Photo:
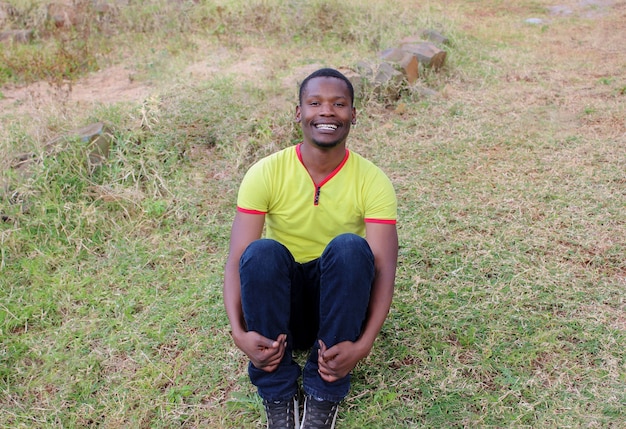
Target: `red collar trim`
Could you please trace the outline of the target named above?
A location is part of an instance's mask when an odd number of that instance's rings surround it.
[[[319,188],[322,186],[334,177],[343,167],[346,163],[349,157],[350,153],[349,149],[345,148],[345,155],[343,159],[339,165],[327,176],[318,184],[314,184]],[[299,143],[301,144],[296,145],[295,149],[296,149],[297,156],[302,165],[306,169],[302,158],[301,147],[303,143]]]

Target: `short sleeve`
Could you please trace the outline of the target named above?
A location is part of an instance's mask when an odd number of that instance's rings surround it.
[[[269,182],[267,179],[264,167],[265,163],[263,159],[252,166],[246,173],[240,185],[237,200],[237,210],[249,213],[267,213],[269,209]]]
[[[364,217],[364,222],[387,223],[395,224],[397,219],[397,200],[395,191],[392,183],[389,178],[385,175],[383,171],[376,167],[370,174],[371,180],[368,184],[367,196],[366,201]]]

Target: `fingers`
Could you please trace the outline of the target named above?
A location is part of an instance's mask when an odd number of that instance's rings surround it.
[[[319,367],[318,372],[321,378],[325,381],[331,383],[336,381],[340,379],[341,378],[324,370],[323,368]]]
[[[323,358],[325,351],[326,353],[327,347],[324,342],[320,339],[318,341],[320,347],[318,351],[318,357],[319,357]]]
[[[277,338],[273,345],[274,347],[278,347],[282,345],[284,348],[286,345],[287,335],[285,334],[280,334]]]
[[[249,335],[249,347],[244,350],[255,367],[264,371],[271,372],[275,370],[281,362],[285,352],[287,344],[287,334],[281,334],[275,339],[270,339],[250,330]]]
[[[318,372],[320,376],[324,381],[329,382],[333,382],[339,379],[332,368],[332,363],[330,363],[336,355],[334,356],[328,353],[328,349],[325,343],[320,339],[318,342],[320,347],[318,351]]]
[[[339,348],[336,346],[334,346],[329,349],[321,339],[319,341],[320,348],[318,352],[318,360],[322,360],[323,362],[327,362],[331,361],[337,357],[339,353]]]
[[[263,348],[271,348],[276,349],[286,346],[286,342],[287,336],[286,334],[280,334],[275,341],[269,338],[259,335],[260,339],[258,344],[258,348],[262,349]]]
[[[318,365],[318,372],[323,380],[327,382],[334,382],[344,377],[350,373],[356,365],[359,359],[355,353],[354,343],[347,341],[336,344],[328,348],[324,342],[319,340]]]

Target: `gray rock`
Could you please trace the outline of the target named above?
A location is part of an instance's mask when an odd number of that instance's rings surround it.
[[[524,21],[528,24],[535,25],[541,25],[545,23],[545,21],[540,18],[529,18]]]
[[[51,154],[63,151],[66,146],[67,142],[77,138],[83,142],[88,142],[86,161],[90,171],[92,171],[105,162],[109,155],[112,138],[111,130],[102,122],[98,122],[82,128],[74,130],[64,135],[57,137],[45,144],[46,152]]]

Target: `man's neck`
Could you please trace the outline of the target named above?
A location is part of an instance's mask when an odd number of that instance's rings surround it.
[[[303,164],[313,179],[317,183],[324,179],[338,167],[344,159],[346,153],[345,142],[331,148],[320,148],[311,143],[303,142],[300,148]]]

